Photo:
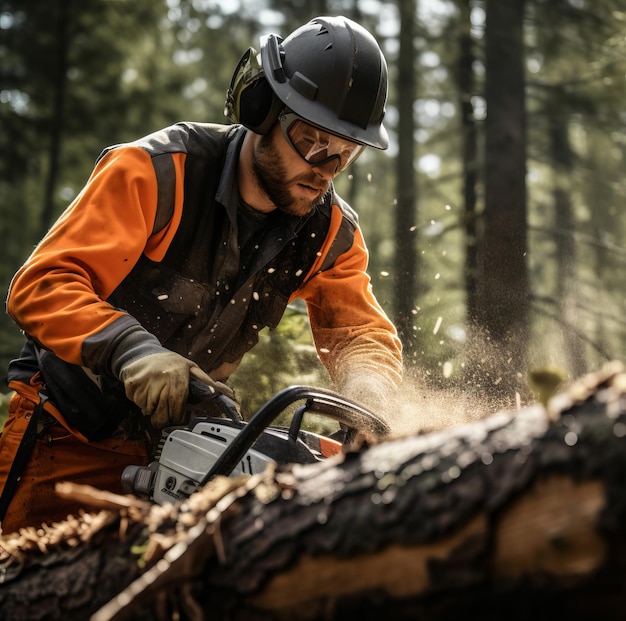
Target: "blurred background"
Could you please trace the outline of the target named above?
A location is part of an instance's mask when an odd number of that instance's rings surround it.
[[[50,225],[81,190],[100,151],[108,145],[132,140],[180,120],[224,123],[224,99],[236,62],[248,47],[258,47],[260,35],[273,32],[284,36],[316,15],[345,15],[363,24],[379,41],[389,65],[389,97],[385,122],[392,142],[387,152],[368,151],[336,181],[338,191],[358,213],[370,252],[370,272],[376,296],[397,326],[405,348],[407,378],[402,392],[404,413],[421,429],[476,418],[497,409],[524,406],[537,396],[527,377],[532,369],[555,369],[563,384],[614,359],[622,359],[625,342],[626,192],[626,8],[622,0],[289,0],[0,0],[0,287],[4,301],[11,278]],[[299,383],[327,385],[328,380],[315,355],[303,306],[290,306],[280,326],[263,337],[231,380],[246,411],[251,411],[284,386]],[[23,337],[5,313],[0,314],[0,392],[6,393],[6,365],[19,352]]]

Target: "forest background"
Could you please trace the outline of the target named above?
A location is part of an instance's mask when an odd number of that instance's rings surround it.
[[[37,242],[85,184],[100,151],[108,145],[132,140],[180,120],[223,122],[224,98],[236,63],[245,50],[270,31],[284,36],[316,15],[346,15],[365,25],[380,43],[389,64],[389,97],[385,122],[392,141],[388,151],[369,150],[336,181],[337,189],[358,212],[370,253],[370,272],[376,296],[397,326],[405,348],[406,376],[399,406],[409,425],[420,413],[419,428],[471,419],[505,407],[518,407],[537,398],[537,388],[528,382],[529,369],[557,367],[566,382],[613,359],[621,359],[626,338],[625,305],[626,228],[624,162],[626,150],[626,7],[618,0],[265,0],[0,0],[0,287],[4,300],[11,278]],[[328,380],[316,358],[304,309],[296,302],[275,331],[266,333],[231,380],[247,413],[282,388],[293,383],[327,385]],[[4,312],[0,316],[0,392],[6,392],[7,362],[18,353],[24,337]]]

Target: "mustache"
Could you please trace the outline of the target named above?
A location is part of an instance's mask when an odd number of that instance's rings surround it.
[[[330,188],[330,183],[325,181],[321,179],[314,173],[310,174],[305,174],[297,177],[294,181],[299,184],[306,185],[320,191],[326,191]]]

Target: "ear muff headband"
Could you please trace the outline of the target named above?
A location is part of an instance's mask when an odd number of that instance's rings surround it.
[[[253,48],[249,48],[241,58],[235,70],[227,93],[224,113],[233,123],[240,123],[252,131],[259,134],[267,134],[275,123],[283,104],[273,91],[265,77],[264,71],[260,63],[260,54]]]
[[[253,48],[249,48],[241,58],[233,74],[227,93],[224,112],[225,116],[235,123],[239,123],[240,113],[240,102],[241,92],[248,86],[255,81],[264,76],[262,68],[258,59],[258,52]]]

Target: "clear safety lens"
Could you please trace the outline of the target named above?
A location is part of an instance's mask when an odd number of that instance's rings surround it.
[[[278,117],[283,135],[300,156],[312,166],[319,166],[336,158],[337,162],[335,171],[340,172],[356,160],[364,150],[365,146],[327,132],[312,125],[303,120],[295,114],[284,112]]]

